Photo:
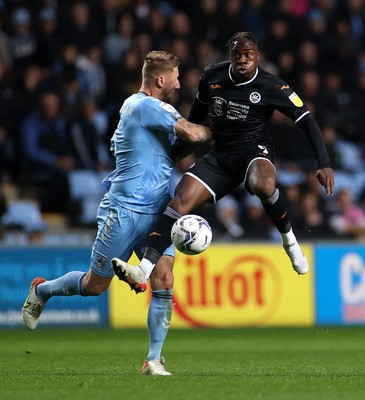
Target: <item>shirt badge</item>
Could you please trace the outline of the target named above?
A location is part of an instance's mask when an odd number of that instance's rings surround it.
[[[259,102],[260,102],[261,98],[261,95],[257,92],[252,92],[249,97],[250,101],[255,104]]]

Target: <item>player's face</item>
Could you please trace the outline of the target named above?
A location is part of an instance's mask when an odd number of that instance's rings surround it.
[[[254,45],[249,41],[245,39],[241,40],[234,42],[231,48],[230,55],[230,59],[232,67],[232,72],[234,77],[236,81],[242,82],[246,81],[252,78],[255,73],[257,65],[260,59],[260,53],[255,45]]]
[[[164,77],[164,84],[162,90],[162,100],[168,103],[171,103],[173,95],[175,91],[180,89],[180,83],[178,79],[179,75],[179,72],[177,67],[175,67],[171,73],[167,73]]]

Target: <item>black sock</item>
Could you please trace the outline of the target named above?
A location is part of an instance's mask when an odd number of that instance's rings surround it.
[[[177,211],[168,206],[167,208],[158,220],[152,231],[150,235],[147,243],[145,252],[144,257],[153,263],[156,263],[166,249],[172,244],[171,237],[171,229],[176,220],[181,216]]]
[[[267,212],[275,226],[276,226],[279,232],[283,233],[287,233],[291,228],[291,222],[288,214],[287,209],[285,202],[278,189],[277,188],[273,195],[266,199],[262,201],[262,204],[266,212]]]

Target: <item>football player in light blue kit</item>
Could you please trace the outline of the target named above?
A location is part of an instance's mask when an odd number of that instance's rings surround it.
[[[78,271],[70,272],[54,280],[46,280],[40,277],[34,279],[31,284],[29,293],[22,309],[25,325],[30,329],[36,329],[41,313],[49,299],[54,296],[96,296],[107,290],[114,275],[111,263],[113,256],[127,261],[134,251],[138,257],[142,257],[147,237],[159,213],[163,211],[170,198],[168,185],[171,171],[174,165],[171,147],[177,136],[186,142],[205,142],[211,138],[211,132],[208,128],[188,122],[169,103],[175,90],[179,89],[178,71],[179,59],[172,54],[160,51],[153,51],[146,56],[142,71],[142,84],[139,92],[126,99],[120,110],[120,120],[111,141],[111,147],[116,159],[116,169],[102,182],[108,190],[101,202],[97,214],[98,232],[91,251],[91,264],[88,272]],[[171,318],[172,307],[174,250],[171,245],[166,251],[151,276],[152,296],[148,313],[148,324],[150,343],[147,359],[142,368],[141,373],[155,375],[171,375],[164,367],[161,352]],[[146,290],[137,286],[132,287],[136,292]]]

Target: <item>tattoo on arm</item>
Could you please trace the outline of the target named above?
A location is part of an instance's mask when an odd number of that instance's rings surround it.
[[[178,137],[187,142],[199,142],[203,143],[212,140],[212,133],[210,128],[200,125],[192,123],[181,117],[176,123],[175,128],[176,133]]]

